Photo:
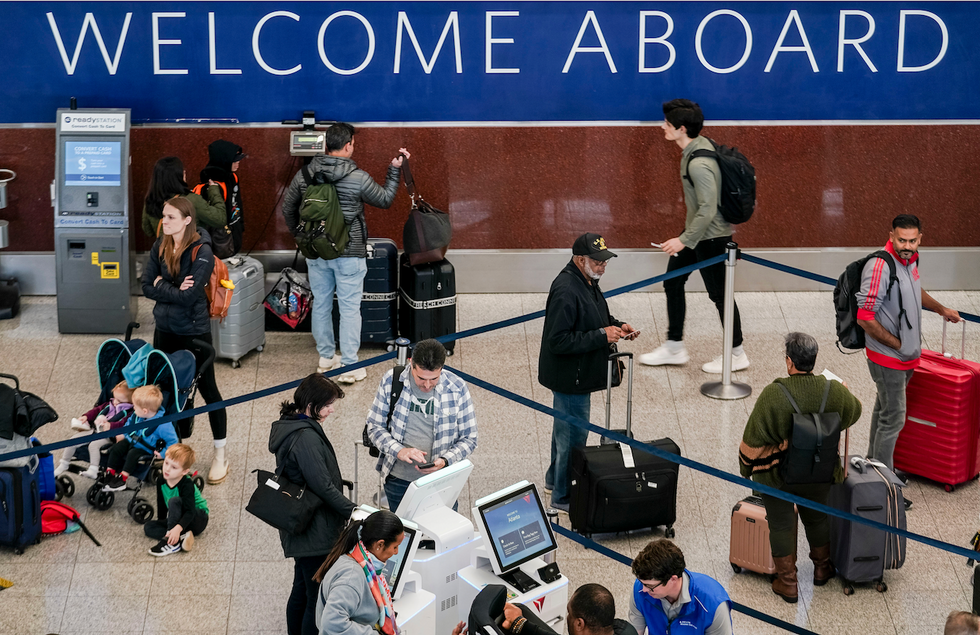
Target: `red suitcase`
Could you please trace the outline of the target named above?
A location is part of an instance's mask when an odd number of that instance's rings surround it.
[[[955,486],[975,478],[980,472],[980,364],[962,359],[965,348],[965,320],[964,325],[964,344],[961,350],[961,359],[956,359],[946,352],[946,324],[944,320],[943,353],[923,350],[920,365],[915,371],[906,391],[907,408],[906,423],[897,441],[894,453],[894,464],[897,469],[942,483],[947,491],[952,491]]]

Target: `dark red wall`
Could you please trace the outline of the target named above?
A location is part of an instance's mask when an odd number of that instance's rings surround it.
[[[377,179],[383,179],[386,164],[401,146],[413,152],[413,171],[423,196],[436,207],[452,212],[454,225],[453,249],[566,249],[582,231],[601,232],[612,247],[641,248],[681,232],[684,216],[676,145],[664,141],[657,127],[617,127],[403,128],[364,128],[358,135],[354,160]],[[899,213],[917,213],[924,221],[927,246],[980,246],[980,223],[975,222],[980,181],[970,148],[980,148],[980,126],[859,126],[855,125],[708,127],[704,133],[744,151],[758,169],[758,208],[751,222],[738,228],[737,240],[744,247],[814,247],[875,245],[884,242],[891,217]],[[246,218],[245,248],[293,249],[277,205],[281,192],[300,165],[288,153],[287,128],[156,128],[132,129],[132,221],[137,226],[151,167],[159,157],[175,154],[185,160],[191,185],[207,160],[206,144],[221,137],[242,145],[249,154],[240,167]],[[48,194],[54,171],[54,129],[0,129],[0,168],[14,169],[19,177],[8,185],[9,203],[0,215],[11,222],[11,251],[53,251],[53,215]],[[367,209],[370,234],[399,239],[410,201],[402,188],[391,210]],[[150,241],[137,230],[137,249],[147,250]]]

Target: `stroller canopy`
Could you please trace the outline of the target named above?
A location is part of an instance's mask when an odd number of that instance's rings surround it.
[[[123,369],[137,351],[147,344],[143,339],[136,339],[125,341],[114,338],[110,338],[101,344],[97,354],[97,368],[101,392],[98,403],[103,403],[112,397],[112,390],[118,383],[124,379]]]
[[[143,385],[156,384],[163,394],[163,404],[166,414],[174,414],[183,411],[188,395],[192,392],[196,378],[196,361],[194,355],[189,351],[183,350],[168,354],[158,350],[152,350],[147,357],[145,381]]]

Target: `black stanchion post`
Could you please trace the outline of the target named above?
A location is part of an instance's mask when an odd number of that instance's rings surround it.
[[[980,587],[977,583],[979,575],[977,575],[980,570],[980,565],[976,565],[974,568],[974,572],[971,581],[973,589],[972,612],[975,614],[980,615]]]
[[[734,331],[734,285],[738,251],[737,244],[730,241],[727,245],[727,252],[725,284],[723,329],[724,327],[723,366],[722,381],[708,382],[701,385],[701,393],[708,397],[725,400],[735,400],[744,398],[750,395],[752,389],[748,384],[732,381],[732,355]]]

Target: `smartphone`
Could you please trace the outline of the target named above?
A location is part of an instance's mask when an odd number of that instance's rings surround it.
[[[632,340],[636,338],[640,333],[641,335],[642,329],[639,329],[639,328],[629,333],[624,335],[624,337],[630,340]]]
[[[662,245],[661,243],[651,242],[651,246],[661,249],[662,249]],[[677,257],[678,255],[679,254],[675,253],[671,256]]]
[[[417,468],[421,470],[430,468],[435,467],[435,463],[433,462],[427,462],[429,463],[420,464],[416,465]]]

